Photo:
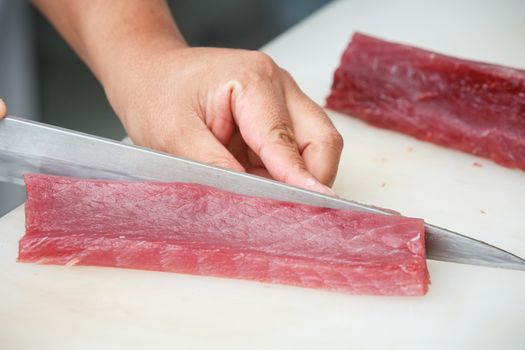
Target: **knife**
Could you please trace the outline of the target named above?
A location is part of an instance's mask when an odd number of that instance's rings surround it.
[[[23,185],[23,175],[27,173],[42,173],[55,175],[122,180],[161,181],[170,182],[190,182],[202,184],[241,194],[272,198],[279,200],[338,209],[350,209],[364,212],[394,215],[391,211],[358,203],[353,201],[328,196],[257,176],[238,172],[182,158],[156,151],[41,123],[10,116],[0,122],[0,180]],[[486,243],[434,225],[425,223],[427,258],[435,260],[518,270],[525,270],[525,260],[513,254]]]

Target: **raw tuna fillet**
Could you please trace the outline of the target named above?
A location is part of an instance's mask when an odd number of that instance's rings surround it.
[[[359,33],[354,35],[342,58],[340,66],[335,73],[331,93],[327,100],[327,107],[352,115],[380,127],[396,130],[421,139],[489,158],[505,166],[525,169],[525,71],[455,58],[374,38]]]
[[[423,220],[392,215],[374,215],[345,210],[329,209],[236,194],[197,184],[123,182],[79,179],[41,175],[27,175],[26,232],[19,244],[19,261],[64,265],[92,265],[152,270],[245,279],[362,294],[403,295],[421,295],[425,293],[429,282],[425,256]]]

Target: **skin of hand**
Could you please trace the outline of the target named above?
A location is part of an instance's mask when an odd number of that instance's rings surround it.
[[[6,116],[7,112],[7,107],[3,100],[0,97],[0,119],[4,118]]]
[[[269,56],[257,51],[229,49],[188,47],[179,32],[164,1],[158,0],[75,0],[40,0],[33,2],[51,21],[90,67],[104,87],[107,97],[132,140],[137,144],[223,167],[269,177],[300,187],[332,195],[331,186],[335,178],[343,143],[342,139],[323,110],[301,91],[289,73],[277,66]]]

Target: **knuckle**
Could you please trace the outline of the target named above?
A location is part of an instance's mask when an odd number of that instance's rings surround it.
[[[342,150],[344,147],[344,139],[340,133],[336,131],[333,131],[331,134],[332,143],[339,149]]]
[[[285,79],[290,81],[294,81],[294,80],[290,72],[287,70],[283,68],[279,68],[281,74]]]
[[[281,121],[276,121],[270,126],[265,142],[262,143],[257,151],[257,155],[258,154],[263,158],[268,154],[272,154],[278,147],[281,151],[285,150],[287,154],[299,154],[299,150],[294,137],[293,132],[289,126],[285,122]]]
[[[280,77],[283,82],[288,88],[297,93],[304,96],[304,97],[308,98],[302,91],[295,80],[291,73],[287,70],[283,68],[277,68],[279,69]]]
[[[259,51],[247,51],[247,58],[250,62],[253,69],[251,71],[254,77],[261,78],[273,78],[277,76],[279,72],[279,69],[271,57],[264,53]]]
[[[287,124],[282,121],[279,121],[272,124],[269,131],[271,137],[273,141],[278,142],[282,144],[291,145],[296,147],[295,142],[293,135],[293,131],[291,129]]]
[[[325,134],[323,138],[323,143],[335,149],[340,152],[343,149],[344,145],[344,140],[342,136],[337,130],[333,129]]]

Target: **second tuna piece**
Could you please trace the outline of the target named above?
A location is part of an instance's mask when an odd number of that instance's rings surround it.
[[[339,67],[335,73],[331,93],[327,100],[327,107],[357,117],[377,126],[402,132],[424,140],[489,158],[504,166],[525,169],[525,71],[521,70],[455,58],[400,44],[390,42],[356,33],[344,53]]]

